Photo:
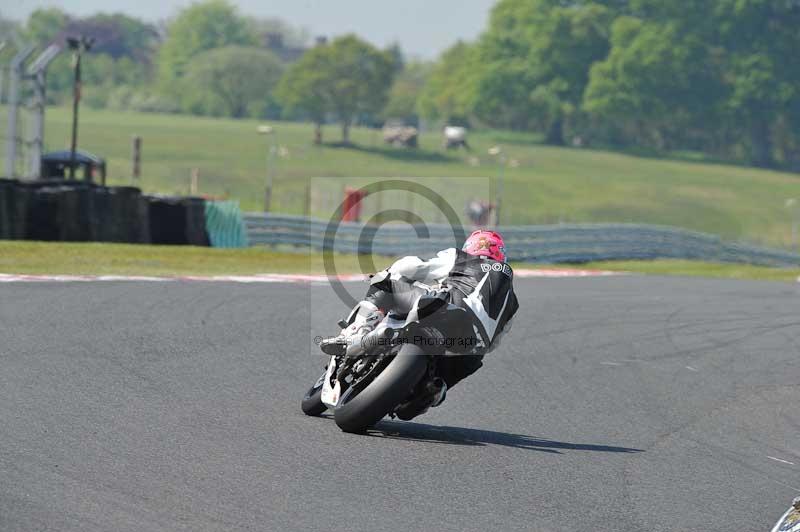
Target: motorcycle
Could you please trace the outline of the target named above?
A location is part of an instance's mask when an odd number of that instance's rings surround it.
[[[305,415],[318,416],[331,408],[336,424],[345,432],[361,433],[388,415],[394,418],[399,407],[410,404],[424,393],[426,387],[435,379],[437,354],[443,354],[435,349],[447,335],[448,324],[463,317],[464,310],[446,302],[446,293],[429,293],[418,298],[409,312],[405,315],[392,311],[369,333],[362,338],[359,346],[349,346],[344,354],[331,356],[325,372],[308,391],[303,398],[301,406]],[[343,333],[356,330],[365,318],[356,306],[346,320],[339,321]]]
[[[800,497],[796,497],[793,502],[792,505],[773,528],[771,532],[800,532]]]

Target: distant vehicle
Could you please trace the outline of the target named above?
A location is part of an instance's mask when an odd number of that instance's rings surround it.
[[[87,182],[94,182],[98,181],[104,186],[106,182],[106,164],[105,160],[93,154],[82,151],[76,151],[74,164],[75,168],[75,179],[81,179]],[[69,179],[70,174],[71,154],[70,150],[63,150],[44,154],[41,159],[41,173],[43,179]]]
[[[772,529],[772,532],[800,532],[800,496],[794,499],[792,506],[781,518]]]
[[[418,132],[417,128],[396,122],[388,122],[382,129],[384,142],[398,147],[418,148]]]
[[[459,126],[445,126],[443,131],[444,139],[444,147],[447,149],[455,149],[461,147],[469,150],[469,146],[466,139],[467,135],[467,129]]]

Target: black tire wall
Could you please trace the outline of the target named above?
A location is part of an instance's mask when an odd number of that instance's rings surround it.
[[[137,187],[102,187],[91,183],[50,180],[23,182],[0,178],[0,240],[86,241],[132,243],[151,243],[208,246],[209,242],[205,227],[205,200],[201,198],[161,197],[145,197]]]

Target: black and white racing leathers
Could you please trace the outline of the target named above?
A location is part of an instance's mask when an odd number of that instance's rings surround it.
[[[404,257],[385,270],[373,276],[366,300],[379,308],[402,313],[408,312],[420,296],[435,294],[466,312],[448,313],[457,317],[457,323],[451,323],[444,328],[448,336],[447,350],[464,356],[444,357],[439,361],[439,372],[449,387],[481,367],[483,355],[496,347],[502,334],[510,331],[510,323],[519,306],[513,288],[513,271],[507,264],[484,257],[470,255],[454,247],[441,251],[427,261],[415,256]]]

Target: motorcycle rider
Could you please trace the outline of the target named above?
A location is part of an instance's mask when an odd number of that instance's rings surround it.
[[[419,317],[419,331],[424,334],[413,338],[425,338],[426,351],[439,356],[437,360],[435,379],[421,383],[422,389],[415,391],[413,400],[399,406],[394,412],[402,419],[409,419],[443,403],[448,389],[481,368],[483,356],[498,345],[501,334],[510,330],[510,322],[519,307],[513,288],[513,271],[506,261],[506,252],[502,236],[494,231],[476,230],[467,238],[461,250],[450,248],[441,251],[427,261],[413,255],[401,258],[388,268],[374,275],[364,300],[356,305],[347,321],[353,321],[339,336],[321,341],[320,347],[325,354],[355,356],[365,351],[364,341],[389,312],[407,315],[415,306]],[[435,313],[444,303],[453,304],[455,312]]]

